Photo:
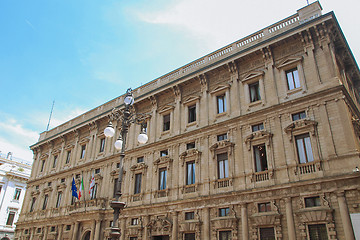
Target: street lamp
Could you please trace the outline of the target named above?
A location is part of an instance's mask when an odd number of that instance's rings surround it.
[[[118,179],[116,183],[116,187],[115,200],[111,201],[110,205],[114,210],[114,216],[110,235],[113,240],[118,240],[121,234],[118,221],[120,212],[125,206],[125,202],[120,202],[119,199],[122,195],[121,191],[123,171],[123,161],[125,154],[124,149],[125,151],[126,140],[128,129],[131,123],[135,123],[141,125],[141,132],[138,137],[138,143],[145,144],[148,140],[148,136],[146,135],[145,128],[146,116],[143,114],[136,114],[133,106],[134,102],[134,99],[131,88],[129,88],[126,93],[124,99],[125,109],[115,108],[112,111],[110,115],[110,120],[108,126],[104,130],[104,135],[109,138],[115,136],[115,131],[112,124],[112,121],[121,121],[121,130],[120,134],[118,138],[114,144],[116,149],[120,151],[120,164],[119,175]]]

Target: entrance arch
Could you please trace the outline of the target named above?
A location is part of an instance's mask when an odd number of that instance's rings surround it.
[[[91,231],[86,231],[88,232],[84,233],[83,237],[80,239],[85,240],[90,240]]]

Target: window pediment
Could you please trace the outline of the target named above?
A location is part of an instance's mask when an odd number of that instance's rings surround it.
[[[159,113],[162,114],[173,110],[174,108],[174,106],[170,105],[165,105],[167,106],[163,106],[163,107],[159,109]]]
[[[280,225],[280,219],[282,215],[276,212],[269,212],[265,213],[256,213],[250,216],[250,218],[254,221],[255,225],[259,226],[274,225]]]
[[[74,148],[75,145],[73,144],[67,144],[64,149],[67,150],[72,150],[70,149]]]
[[[148,167],[143,161],[142,163],[138,163],[132,166],[131,166],[130,170],[133,172],[138,171],[146,170]]]
[[[47,187],[43,189],[44,194],[45,193],[50,192],[54,189],[51,187]]]
[[[229,88],[230,88],[230,85],[226,84],[228,85],[224,85],[222,84],[217,86],[209,93],[213,94],[223,91],[224,91]]]
[[[183,104],[186,105],[187,105],[194,102],[199,100],[201,98],[198,96],[189,96],[191,97],[187,97],[184,101]]]
[[[198,151],[200,150],[194,149],[190,149],[188,150],[187,150],[180,154],[180,158],[182,161],[182,166],[184,166],[185,161],[188,160],[195,160],[195,161],[197,164],[201,156],[202,152]]]
[[[84,137],[86,138],[82,138],[79,142],[80,145],[84,145],[90,141],[90,138],[88,137]]]
[[[52,150],[51,154],[54,155],[58,155],[61,151],[61,149],[55,149],[53,150]]]
[[[165,164],[169,163],[173,161],[173,159],[168,156],[164,156],[160,157],[154,161],[154,165],[158,165]]]
[[[317,122],[313,120],[307,119],[302,119],[293,122],[286,127],[285,127],[284,131],[289,135],[290,142],[292,139],[292,135],[294,131],[302,130],[306,130],[310,132],[313,136],[315,135],[315,131],[317,124]]]
[[[281,62],[280,63],[277,67],[278,69],[286,67],[292,64],[293,64],[297,63],[303,60],[302,56],[293,56],[289,57]]]
[[[39,190],[35,190],[31,192],[31,196],[36,196],[40,194],[40,191]]]
[[[314,222],[322,222],[320,221],[332,222],[333,220],[332,214],[334,210],[329,207],[321,206],[323,207],[314,207],[301,209],[295,213],[296,215],[300,217],[301,221],[301,222],[305,223]]]
[[[172,222],[165,216],[156,216],[156,218],[151,220],[150,221],[147,225],[146,227],[151,230],[152,233],[157,233],[170,232],[172,228]]]
[[[264,73],[265,75],[264,71],[253,71],[249,73],[250,74],[245,75],[244,79],[242,79],[242,82],[245,82],[250,81],[257,78],[263,77]]]
[[[60,190],[66,188],[66,184],[64,183],[59,183],[61,184],[57,185],[57,189]]]
[[[266,144],[269,145],[270,143],[270,139],[272,138],[273,134],[265,130],[261,130],[252,133],[245,138],[245,142],[248,147],[249,152],[251,149],[251,142],[258,140],[264,139],[266,140]]]
[[[49,154],[47,153],[45,153],[40,156],[40,160],[46,160],[49,156]]]

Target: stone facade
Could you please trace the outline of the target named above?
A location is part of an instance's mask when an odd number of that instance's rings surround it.
[[[5,155],[0,152],[0,240],[9,240],[14,238],[15,225],[19,217],[21,209],[23,203],[26,190],[26,183],[30,176],[31,170],[31,163],[24,160],[13,157],[11,152]]]
[[[148,115],[147,124],[148,143],[141,145],[136,141],[141,126],[131,124],[127,141],[121,200],[127,203],[120,216],[121,239],[194,239],[198,240],[219,239],[261,239],[268,235],[274,239],[310,239],[310,234],[318,234],[329,239],[354,239],[350,214],[360,213],[360,174],[355,170],[359,163],[360,114],[359,109],[359,70],[333,13],[322,14],[320,4],[316,2],[301,9],[291,16],[134,90],[136,111]],[[114,196],[114,186],[119,170],[118,165],[120,154],[113,146],[115,139],[105,139],[103,132],[108,123],[109,114],[114,107],[122,107],[123,95],[116,99],[42,134],[38,142],[30,147],[34,152],[34,162],[25,202],[16,231],[16,239],[108,239],[113,213],[108,203]],[[71,181],[74,176],[78,187],[83,176],[86,195],[73,203],[71,195]],[[92,173],[96,180],[96,196],[89,196],[87,191]],[[118,136],[120,123],[113,122]]]

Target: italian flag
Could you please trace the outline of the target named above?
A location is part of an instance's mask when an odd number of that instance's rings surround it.
[[[79,201],[82,195],[83,195],[84,189],[83,177],[82,176],[81,184],[79,190]]]

